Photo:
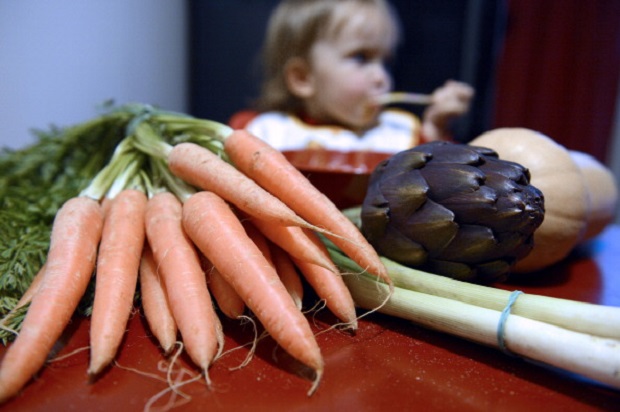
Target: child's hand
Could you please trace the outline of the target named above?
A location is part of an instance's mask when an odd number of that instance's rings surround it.
[[[452,118],[465,114],[469,109],[470,103],[474,93],[474,89],[467,84],[458,81],[448,80],[444,85],[438,88],[433,92],[432,97],[433,102],[429,109],[436,112],[436,116],[448,117]]]
[[[448,133],[447,129],[451,120],[464,114],[469,110],[470,104],[474,94],[474,89],[465,83],[452,80],[448,80],[444,85],[436,89],[432,94],[432,99],[433,103],[425,110],[423,117],[423,131],[426,138],[430,140],[435,140],[445,138]]]

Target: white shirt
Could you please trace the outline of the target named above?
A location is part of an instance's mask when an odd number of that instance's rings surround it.
[[[343,151],[369,151],[395,153],[415,146],[420,143],[420,120],[412,114],[401,110],[389,109],[384,111],[379,115],[378,124],[361,135],[356,134],[350,130],[334,126],[309,125],[305,123],[295,116],[279,112],[268,112],[260,114],[246,125],[246,129],[279,150],[298,150],[310,148],[320,148]]]

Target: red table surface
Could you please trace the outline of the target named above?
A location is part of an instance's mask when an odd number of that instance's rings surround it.
[[[311,383],[296,364],[268,338],[260,342],[254,359],[243,369],[229,370],[242,363],[248,349],[237,350],[219,359],[209,370],[213,385],[210,391],[203,382],[193,382],[179,389],[192,400],[172,410],[185,411],[251,410],[288,411],[332,410],[339,411],[412,410],[469,411],[490,410],[513,411],[585,411],[620,410],[620,392],[563,372],[540,366],[481,345],[417,326],[407,321],[375,313],[361,320],[355,336],[333,330],[316,336],[325,360],[325,374],[318,390],[310,398],[306,395]],[[130,321],[127,333],[117,358],[117,365],[110,368],[96,382],[89,382],[86,373],[89,352],[85,350],[47,365],[19,396],[1,406],[0,411],[142,411],[149,399],[168,387],[157,364],[164,359],[148,330],[143,317],[137,312]],[[497,286],[526,292],[616,306],[620,306],[620,226],[611,226],[597,238],[577,250],[566,260],[541,274]],[[58,355],[68,354],[88,345],[89,319],[76,318],[69,327]],[[253,332],[250,326],[227,320],[224,324],[227,350],[252,340]],[[323,310],[317,317],[310,317],[316,330],[324,329],[335,321]],[[154,407],[163,407],[168,400],[182,400],[167,393]],[[196,373],[191,363],[181,355],[179,365]]]

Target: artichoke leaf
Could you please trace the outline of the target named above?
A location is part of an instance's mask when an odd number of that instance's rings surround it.
[[[477,275],[476,269],[467,264],[459,262],[436,260],[430,260],[425,264],[419,268],[430,273],[440,273],[455,279],[463,281],[473,281]]]
[[[487,161],[492,158],[499,158],[498,154],[494,149],[486,147],[480,146],[470,145],[466,145],[469,149],[473,150],[482,156]]]
[[[398,261],[407,266],[419,266],[424,264],[428,258],[428,254],[426,249],[421,244],[413,242],[407,237],[397,230],[392,227],[388,227],[380,245],[377,250],[380,254],[393,260]]]
[[[484,167],[485,173],[497,173],[514,182],[520,185],[528,185],[530,182],[530,173],[528,169],[520,164],[506,160],[495,159],[493,158],[487,158]]]
[[[391,170],[407,171],[419,169],[425,166],[432,157],[432,154],[418,151],[407,151],[406,155],[402,155],[403,152],[398,153],[383,161],[376,167],[377,174],[382,174],[382,169],[388,168]]]
[[[387,206],[383,205],[367,205],[362,211],[360,218],[363,222],[362,230],[369,241],[372,242],[374,238],[381,238],[385,236],[386,228],[389,221],[388,212],[389,210]]]
[[[468,263],[474,263],[487,260],[490,253],[492,253],[499,243],[492,230],[488,227],[476,225],[459,225],[459,230],[452,242],[448,245],[437,255],[437,259],[454,261]]]
[[[492,261],[477,263],[473,269],[476,277],[475,281],[478,283],[482,283],[497,282],[507,280],[510,270],[513,265],[512,261],[504,259],[497,259]]]
[[[489,215],[495,215],[497,212],[497,194],[491,189],[487,187],[482,187],[476,191],[469,193],[456,193],[452,196],[445,198],[440,203],[451,210],[455,215],[457,220],[466,223],[474,224],[486,221]]]
[[[430,189],[428,195],[435,200],[440,202],[447,198],[464,193],[472,193],[478,190],[484,184],[486,176],[480,169],[469,165],[444,163],[433,163],[424,168],[421,173]],[[448,180],[449,184],[445,184]]]
[[[459,226],[454,220],[454,214],[448,209],[430,200],[428,200],[422,207],[418,209],[417,213],[407,216],[405,221],[401,221],[399,216],[391,217],[396,224],[394,225],[398,230],[415,243],[421,244],[429,253],[429,255],[434,256],[452,242],[459,230]]]
[[[432,159],[432,163],[440,163],[478,165],[484,162],[480,152],[474,148],[468,147],[457,147],[452,143],[444,141],[437,141],[429,144],[421,145],[414,148],[414,149],[426,154],[427,157]]]
[[[370,193],[369,197],[371,204],[376,204],[376,199],[381,193],[381,197],[387,200],[391,214],[398,215],[409,216],[418,210],[426,202],[429,187],[424,178],[418,170],[412,170],[405,173],[399,173],[388,177],[376,185],[369,188]],[[377,193],[376,197],[372,195]]]
[[[513,263],[504,259],[498,259],[492,261],[480,263],[475,265],[475,270],[476,282],[481,283],[487,283],[495,281],[502,281],[506,280],[510,272]]]

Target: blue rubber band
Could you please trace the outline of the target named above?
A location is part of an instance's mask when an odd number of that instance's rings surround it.
[[[504,333],[505,329],[505,325],[512,308],[516,300],[523,292],[518,290],[514,290],[510,295],[507,304],[501,313],[500,318],[498,324],[497,332],[497,336],[498,346],[504,353],[512,355],[512,354],[507,348],[505,344]]]

